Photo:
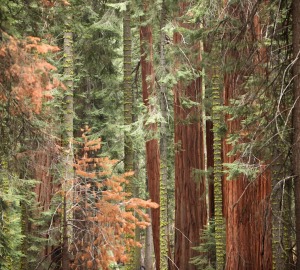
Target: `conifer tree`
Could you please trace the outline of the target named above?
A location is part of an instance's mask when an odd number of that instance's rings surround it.
[[[204,169],[203,138],[203,131],[201,125],[201,110],[199,105],[201,98],[201,78],[192,72],[198,70],[201,57],[199,54],[199,44],[192,43],[189,47],[190,52],[186,54],[196,60],[188,62],[187,66],[192,69],[190,78],[181,78],[174,89],[174,110],[175,132],[175,143],[176,147],[175,158],[175,254],[175,264],[178,268],[195,269],[195,267],[189,263],[190,259],[196,255],[196,252],[191,248],[199,245],[200,235],[207,221],[207,213],[205,195],[205,182],[202,176],[197,171]],[[174,42],[179,48],[183,45],[184,33],[176,32],[174,35]],[[182,0],[179,4],[179,16],[182,16],[186,13],[190,3]],[[189,29],[196,27],[188,23],[182,22],[179,25],[184,28]],[[184,73],[186,67],[179,66],[178,74],[182,70]],[[183,64],[179,62],[177,65]]]
[[[150,118],[153,114],[157,113],[157,101],[158,97],[155,85],[155,75],[153,59],[153,44],[152,27],[147,21],[149,20],[146,15],[141,18],[140,34],[141,50],[141,73],[143,101],[147,109],[147,113]],[[159,203],[160,160],[160,156],[158,140],[156,137],[157,129],[157,123],[148,122],[146,121],[145,127],[148,132],[146,135],[146,168],[149,194],[152,201]],[[152,209],[151,212],[152,219],[153,241],[156,260],[156,268],[159,269],[160,258],[159,241],[159,234],[160,214],[159,209]],[[150,6],[146,1],[142,2],[144,13],[145,14],[149,14]]]
[[[168,207],[167,200],[168,196],[167,192],[168,182],[168,170],[167,165],[168,161],[167,148],[168,150],[167,127],[167,86],[162,79],[160,81],[160,91],[159,96],[160,104],[160,108],[163,119],[160,125],[160,193],[160,234],[159,238],[160,252],[160,260],[158,269],[168,269],[168,261],[167,257],[168,251]],[[161,5],[160,40],[160,51],[159,55],[160,57],[160,61],[161,79],[165,78],[167,74],[166,67],[165,50],[166,40],[166,35],[164,29],[166,22],[166,18],[167,14],[165,1],[163,0]],[[158,263],[158,257],[157,260]]]
[[[262,268],[267,269],[271,268],[271,238],[270,231],[265,229],[271,226],[269,217],[270,213],[269,201],[271,189],[270,171],[266,169],[262,161],[257,161],[261,157],[261,153],[252,154],[252,147],[246,148],[240,147],[247,145],[248,136],[257,125],[255,121],[243,125],[242,118],[245,114],[242,108],[247,110],[253,108],[250,99],[245,99],[238,102],[242,96],[258,89],[247,79],[253,77],[258,78],[263,71],[260,67],[265,59],[256,45],[259,41],[255,27],[260,28],[257,18],[259,9],[253,5],[245,6],[250,11],[244,18],[245,7],[239,3],[228,3],[225,7],[225,11],[230,17],[224,30],[225,36],[223,45],[226,49],[224,75],[224,104],[228,110],[225,115],[226,135],[223,140],[223,161],[225,165],[225,169],[229,167],[230,174],[225,174],[223,182],[224,214],[226,221],[226,269],[240,268],[255,269]],[[238,59],[247,59],[247,67],[241,63]],[[251,31],[244,31],[243,27],[248,24]],[[252,168],[257,168],[257,173],[251,174]],[[235,138],[234,134],[241,134]],[[260,215],[260,219],[253,218]],[[259,257],[258,254],[265,254]],[[252,55],[252,51],[257,52]],[[245,243],[253,243],[252,245]]]
[[[224,269],[225,263],[225,236],[226,228],[224,219],[223,214],[223,205],[222,182],[222,178],[223,174],[221,150],[222,147],[221,142],[221,136],[220,132],[222,123],[220,108],[220,98],[219,77],[217,74],[213,74],[212,95],[213,100],[212,109],[212,117],[214,129],[213,130],[213,146],[214,168],[213,172],[214,176],[214,201],[215,211],[214,215],[215,225],[216,256],[216,269]]]
[[[73,79],[74,81],[73,52],[73,42],[72,21],[71,8],[66,6],[66,13],[64,35],[64,74],[66,78],[65,85],[66,86],[64,102],[64,116],[63,123],[65,132],[63,136],[63,147],[64,145],[63,162],[64,170],[62,176],[62,187],[63,201],[62,203],[63,207],[61,224],[62,228],[62,270],[69,270],[69,243],[72,238],[71,228],[70,224],[72,217],[72,215],[70,211],[72,203],[72,197],[69,193],[70,188],[72,188],[74,176],[73,167],[74,158],[73,155],[73,123],[74,113],[73,94],[74,86]]]
[[[132,89],[132,48],[131,25],[131,5],[132,4],[128,3],[124,12],[123,16],[123,55],[124,59],[123,68],[124,76],[123,80],[124,94],[124,124],[130,127],[133,121],[132,104],[133,100]],[[132,138],[131,138],[129,133],[124,133],[124,168],[125,172],[133,171],[133,165],[134,159]],[[126,269],[133,269],[136,259],[137,251],[131,248],[129,259],[126,265]],[[126,191],[130,193],[133,197],[135,193],[133,180],[134,179],[130,178],[126,186]],[[134,237],[130,235],[127,236],[130,238]]]

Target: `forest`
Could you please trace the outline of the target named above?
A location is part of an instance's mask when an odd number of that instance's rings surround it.
[[[0,270],[235,270],[300,270],[300,0],[294,0],[7,0],[0,0]]]

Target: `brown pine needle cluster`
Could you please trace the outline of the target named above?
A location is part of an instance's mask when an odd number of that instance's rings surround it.
[[[131,194],[124,192],[124,185],[128,182],[127,177],[133,174],[129,172],[119,175],[112,174],[112,167],[116,164],[117,160],[111,160],[105,157],[97,157],[97,153],[101,146],[101,139],[89,140],[88,136],[84,132],[83,136],[84,142],[81,146],[80,153],[76,159],[75,169],[76,173],[76,177],[74,185],[74,224],[74,238],[72,246],[72,250],[74,254],[74,261],[71,269],[109,269],[110,263],[124,263],[129,259],[126,255],[130,249],[136,246],[141,247],[140,243],[133,240],[130,236],[134,237],[135,227],[145,228],[151,224],[148,216],[143,210],[147,208],[157,208],[158,204],[137,198],[129,198]]]
[[[51,90],[59,86],[63,87],[59,80],[55,79],[50,76],[51,72],[56,70],[56,68],[45,60],[41,55],[48,53],[53,53],[59,51],[58,47],[42,43],[39,38],[33,37],[29,37],[25,40],[19,40],[3,32],[2,35],[5,41],[1,42],[0,53],[1,73],[0,80],[0,98],[6,102],[13,100],[12,101],[17,104],[15,109],[11,108],[13,114],[17,114],[21,112],[37,114],[41,112],[43,101],[52,98]]]

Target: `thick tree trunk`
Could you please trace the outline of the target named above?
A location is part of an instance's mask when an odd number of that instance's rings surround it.
[[[228,181],[227,176],[224,177],[224,207],[226,223],[226,269],[250,269],[254,270],[259,269],[271,269],[272,262],[271,249],[271,219],[269,202],[269,198],[271,190],[271,178],[269,172],[262,168],[259,177],[249,182],[245,176],[240,176]],[[225,76],[224,95],[225,106],[229,106],[232,99],[237,98],[239,94],[236,82],[237,80],[237,75],[228,74]],[[227,135],[223,143],[223,159],[224,163],[232,163],[240,158],[237,156],[227,156],[232,149],[232,145],[226,142]],[[234,134],[240,130],[240,119],[230,120],[231,116],[227,114],[226,118],[227,130],[227,134]]]
[[[243,158],[240,154],[228,155],[233,149],[233,145],[229,142],[228,137],[231,134],[240,134],[243,132],[251,132],[251,126],[246,131],[242,129],[241,122],[242,118],[236,118],[232,121],[232,115],[227,114],[225,118],[227,129],[227,134],[223,141],[223,162],[232,164],[237,161],[249,165],[259,166],[259,173],[257,178],[250,180],[244,175],[239,175],[230,180],[225,174],[223,182],[224,206],[224,214],[226,222],[226,269],[246,269],[244,270],[268,269],[272,269],[271,234],[271,217],[270,204],[269,200],[271,191],[271,182],[270,171],[262,164],[256,162],[250,152],[247,156],[245,151]],[[236,2],[231,4],[226,4],[227,14],[231,19],[226,27],[227,31],[225,38],[226,53],[225,57],[226,69],[224,81],[224,93],[223,97],[225,106],[233,106],[231,101],[238,98],[247,92],[256,90],[254,88],[244,89],[244,81],[250,76],[262,76],[263,69],[261,69],[259,65],[264,57],[264,51],[256,48],[254,44],[258,41],[261,32],[257,14],[258,6],[253,6],[249,5],[248,9],[252,8],[253,17],[247,18],[243,17],[244,13],[245,7]],[[245,25],[247,20],[251,20],[249,30],[245,32],[236,22]],[[241,66],[241,59],[248,59],[249,63],[247,67]],[[247,142],[244,138],[239,138],[240,143]],[[248,47],[242,46],[248,42]],[[255,49],[255,55],[250,49]]]
[[[300,268],[300,63],[299,59],[300,45],[300,0],[293,0],[292,5],[292,16],[293,20],[292,25],[292,31],[293,37],[292,41],[293,45],[293,57],[295,62],[293,65],[293,75],[294,79],[293,83],[294,95],[294,101],[295,103],[293,111],[293,136],[292,157],[293,161],[292,164],[293,168],[293,172],[295,176],[294,181],[295,206],[295,210],[296,238],[296,244],[297,260],[296,269],[299,270]]]
[[[191,248],[200,245],[200,234],[207,221],[207,213],[205,191],[205,182],[204,178],[201,174],[197,174],[197,170],[204,170],[204,151],[203,132],[201,124],[201,117],[202,115],[200,106],[185,107],[182,103],[184,99],[199,103],[201,99],[201,78],[190,81],[180,81],[174,89],[174,110],[175,132],[175,143],[176,147],[175,158],[175,260],[175,265],[180,269],[192,270],[197,268],[189,263],[190,259],[199,254]],[[195,45],[192,49],[198,56],[193,62],[194,66],[198,66],[200,61],[199,52],[199,46]],[[174,34],[174,43],[181,47],[182,41],[182,36],[179,32]],[[188,2],[180,2],[180,14],[183,14],[188,5]],[[193,26],[185,25],[181,26],[189,28]]]
[[[199,112],[187,112],[181,107],[180,100],[182,94],[194,100],[199,93],[200,89],[200,81],[199,79],[187,87],[187,89],[183,89],[179,86],[175,91],[175,143],[178,147],[175,156],[175,243],[175,265],[181,269],[197,269],[189,264],[189,260],[198,254],[190,248],[200,245],[200,233],[206,223],[205,183],[204,179],[195,179],[196,169],[203,169],[203,151],[202,130],[199,122],[184,124],[181,122],[188,121],[187,117],[194,113],[201,113]],[[185,94],[182,92],[185,90]]]

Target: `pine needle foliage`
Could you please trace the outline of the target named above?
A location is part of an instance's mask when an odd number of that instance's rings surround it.
[[[193,250],[199,251],[200,255],[196,256],[189,261],[196,266],[198,270],[211,270],[216,269],[216,251],[215,230],[215,223],[213,219],[208,223],[208,224],[204,230],[203,230],[201,238],[202,242],[199,247],[192,248],[195,249]]]
[[[130,197],[130,194],[123,191],[123,186],[129,181],[125,178],[132,176],[132,172],[127,172],[120,175],[114,175],[112,172],[113,166],[117,164],[118,160],[111,160],[106,157],[99,157],[97,154],[101,148],[101,139],[91,139],[88,135],[90,129],[86,129],[83,133],[81,142],[77,142],[78,148],[78,153],[76,158],[75,169],[76,177],[73,188],[74,208],[74,237],[71,249],[74,254],[74,261],[70,268],[75,269],[110,269],[110,264],[118,262],[125,263],[128,261],[128,252],[133,248],[142,244],[133,240],[136,227],[145,228],[149,225],[149,216],[142,210],[146,208],[158,208],[157,204],[150,201]]]
[[[38,206],[34,189],[38,181],[26,179],[21,179],[14,173],[10,173],[3,167],[0,172],[0,180],[1,194],[0,192],[1,207],[0,212],[1,216],[0,251],[0,268],[4,270],[24,269],[25,264],[27,268],[36,267],[36,259],[41,253],[41,251],[47,240],[42,235],[40,230],[44,224],[44,218],[38,214]]]
[[[50,72],[57,69],[40,56],[49,52],[57,52],[60,48],[41,43],[39,38],[33,37],[28,37],[24,40],[19,40],[3,32],[1,33],[5,41],[1,43],[0,52],[1,67],[0,82],[0,101],[7,103],[10,115],[18,115],[23,113],[27,115],[38,114],[41,112],[43,102],[48,99],[52,98],[51,90],[59,86],[60,82],[57,80],[53,80],[50,77]],[[12,104],[13,106],[8,106]]]

